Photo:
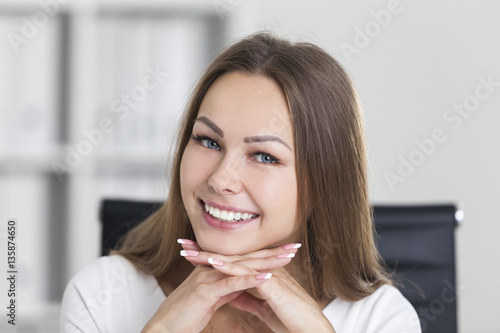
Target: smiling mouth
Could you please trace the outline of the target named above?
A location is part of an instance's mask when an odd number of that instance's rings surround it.
[[[210,205],[200,200],[206,212],[211,216],[217,220],[221,222],[228,223],[233,223],[245,221],[252,219],[259,216],[258,214],[237,212],[229,210],[223,210]]]

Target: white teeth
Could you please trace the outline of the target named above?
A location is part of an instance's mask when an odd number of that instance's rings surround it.
[[[205,203],[204,206],[205,210],[211,215],[216,218],[224,222],[232,223],[250,219],[256,217],[257,215],[249,213],[234,212],[232,211],[221,210]]]

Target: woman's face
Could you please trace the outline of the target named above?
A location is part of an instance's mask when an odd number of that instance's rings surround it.
[[[224,254],[243,254],[260,249],[279,245],[288,242],[297,241],[297,189],[293,132],[287,103],[283,92],[277,83],[262,76],[253,76],[239,71],[220,76],[212,85],[202,101],[190,140],[183,155],[180,168],[180,175],[182,198],[198,243],[204,250]]]

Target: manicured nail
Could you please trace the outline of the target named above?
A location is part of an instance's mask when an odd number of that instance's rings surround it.
[[[295,257],[295,254],[293,253],[283,253],[276,256],[276,257],[280,259],[291,258]]]
[[[211,265],[223,266],[224,264],[224,262],[220,260],[212,258],[209,258],[208,261]]]
[[[272,273],[263,273],[256,275],[256,279],[260,280],[264,280],[269,279],[272,277]]]
[[[193,257],[198,256],[199,252],[198,251],[190,250],[181,250],[180,253],[181,256],[186,257]]]
[[[177,239],[177,242],[180,244],[184,244],[193,245],[197,244],[193,241],[188,239]]]
[[[300,248],[302,244],[300,243],[289,243],[284,245],[283,244],[283,248],[288,250],[291,249],[295,249]]]

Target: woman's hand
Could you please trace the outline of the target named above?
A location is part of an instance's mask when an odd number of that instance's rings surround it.
[[[229,303],[231,306],[254,314],[267,324],[274,332],[335,332],[327,318],[323,315],[321,307],[317,303],[293,278],[283,267],[272,270],[272,278],[264,285],[257,286],[256,288],[263,300],[247,293],[243,293]],[[232,269],[228,266],[234,265],[229,263],[226,268],[227,273]],[[233,271],[239,270],[239,268],[233,267]]]
[[[160,306],[157,311],[144,328],[142,332],[200,332],[207,324],[217,309],[224,304],[233,300],[241,294],[246,289],[255,287],[265,282],[262,278],[258,279],[255,275],[239,276],[228,276],[206,266],[198,265],[183,283],[170,294]]]
[[[266,283],[255,286],[261,298],[254,296],[247,292],[241,292],[228,303],[238,309],[254,314],[267,324],[275,332],[335,332],[327,318],[323,315],[321,307],[317,303],[293,278],[282,266],[289,262],[297,250],[298,244],[288,244],[269,250],[261,250],[242,256],[227,256],[211,254],[201,251],[193,241],[182,244],[185,250],[199,252],[196,257],[187,256],[186,259],[196,265],[205,264],[209,261],[216,270],[228,276],[254,276],[264,270],[272,273],[272,277]]]
[[[254,270],[255,274],[235,275],[228,274],[215,270],[209,262],[207,258],[216,256],[199,250],[201,250],[193,245],[185,247],[188,249],[182,251],[181,255],[185,255],[190,261],[196,262],[194,270],[165,300],[160,306],[155,314],[144,327],[143,332],[200,332],[208,323],[219,307],[236,299],[246,290],[254,288],[265,283],[270,274]],[[259,258],[255,258],[254,266],[265,271],[266,267],[276,268],[284,265],[290,261],[275,257],[280,253],[287,253],[294,250],[277,249],[262,251]]]

